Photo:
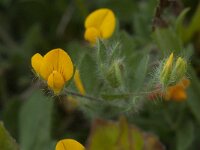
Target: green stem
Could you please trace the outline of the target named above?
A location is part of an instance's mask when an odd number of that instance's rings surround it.
[[[67,94],[78,97],[85,98],[90,100],[99,101],[103,101],[103,99],[101,99],[87,95],[83,95],[79,93],[71,91],[65,90]]]

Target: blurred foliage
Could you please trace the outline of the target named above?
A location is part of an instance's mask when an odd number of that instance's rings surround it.
[[[83,143],[91,149],[98,149],[104,146],[108,149],[113,149],[112,143],[117,141],[125,150],[129,144],[136,149],[142,149],[147,140],[151,146],[153,142],[158,143],[158,137],[166,149],[185,150],[198,149],[200,136],[200,100],[200,83],[199,79],[200,71],[200,29],[199,25],[200,15],[200,5],[198,0],[177,0],[173,1],[167,0],[134,1],[130,0],[98,0],[94,1],[70,0],[0,0],[0,118],[5,124],[0,123],[0,150],[19,149],[13,137],[14,137],[22,150],[36,150],[55,149],[55,142],[63,138],[73,138]],[[75,65],[80,71],[80,75],[88,95],[103,99],[105,101],[94,101],[83,98],[73,97],[78,107],[71,108],[67,96],[54,97],[45,90],[45,92],[38,91],[39,86],[31,70],[30,58],[37,52],[43,54],[56,47],[64,48],[70,55]],[[187,92],[188,98],[185,102],[165,101],[158,96],[155,100],[149,100],[148,96],[149,92],[158,83],[155,69],[162,60],[172,52],[187,59],[190,65],[187,75],[191,82]],[[95,47],[91,47],[83,38],[85,17],[92,11],[103,6],[111,9],[116,13],[118,26],[112,38],[107,41],[100,41]],[[98,117],[115,120],[122,114],[126,116],[127,122],[122,120],[118,123],[107,121],[96,122],[95,126],[90,126],[91,121]],[[68,89],[77,91],[72,81]],[[110,141],[111,145],[105,145],[105,134]],[[157,137],[152,134],[144,137],[144,132],[153,132]],[[110,72],[114,67],[115,73],[110,79]],[[127,137],[132,133],[133,142]],[[120,82],[113,86],[113,80]],[[139,129],[127,123],[138,125]],[[88,134],[91,127],[93,132]]]
[[[134,126],[129,125],[124,117],[121,117],[118,123],[109,122],[104,120],[97,120],[93,123],[92,128],[92,130],[89,138],[88,145],[87,149],[92,150],[98,150],[105,149],[116,150],[120,149],[133,150],[131,149],[140,150],[163,150],[164,148],[155,135],[153,135],[149,133],[144,133]]]
[[[15,140],[10,136],[8,132],[5,128],[2,122],[0,122],[0,140],[1,138],[0,144],[0,148],[3,150],[18,150],[19,148]]]

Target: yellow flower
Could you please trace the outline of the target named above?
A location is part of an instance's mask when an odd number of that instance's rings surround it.
[[[187,98],[186,88],[189,86],[190,82],[188,79],[185,78],[181,80],[182,81],[177,84],[173,86],[168,87],[166,93],[164,94],[164,98],[167,100],[182,101],[186,100]]]
[[[110,37],[113,33],[115,29],[116,23],[115,16],[112,10],[106,8],[103,8],[96,10],[87,16],[86,20],[85,21],[85,26],[86,30],[84,36],[84,38],[88,41],[93,44],[95,43],[97,38],[101,38],[106,39]]]
[[[57,143],[56,148],[55,150],[85,150],[84,146],[75,140],[71,139],[64,139],[62,140],[61,140]]]
[[[69,56],[65,51],[59,48],[49,51],[43,58],[39,53],[38,53],[32,56],[31,63],[33,68],[37,74],[47,81],[48,86],[53,90],[55,94],[57,94],[61,91],[64,86],[66,82],[70,80],[73,74],[73,68],[74,70],[73,64],[70,57]]]
[[[82,82],[80,76],[79,70],[76,69],[74,77],[74,81],[77,88],[82,95],[85,95],[85,90]]]

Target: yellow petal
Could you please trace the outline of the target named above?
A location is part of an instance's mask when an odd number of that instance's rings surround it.
[[[185,90],[183,89],[176,89],[176,91],[174,91],[174,93],[172,97],[173,100],[176,101],[182,101],[187,99],[187,95]]]
[[[114,14],[110,9],[107,14],[104,18],[104,20],[101,25],[100,28],[101,33],[101,37],[106,39],[110,37],[113,33],[115,29],[116,23]]]
[[[57,71],[53,71],[49,76],[48,78],[48,82],[47,82],[49,87],[53,90],[55,94],[58,94],[63,87],[65,83],[65,82],[62,75],[58,72]]]
[[[31,61],[32,66],[35,71],[39,76],[40,72],[40,69],[43,58],[39,53],[36,53],[36,54],[32,56]]]
[[[82,82],[80,76],[79,70],[76,69],[74,77],[74,80],[76,87],[82,95],[85,95],[85,90]]]
[[[72,77],[73,73],[73,64],[70,57],[69,56],[65,51],[59,48],[55,49],[54,49],[49,52],[44,56],[42,66],[41,64],[40,72],[42,77],[47,80],[49,76],[53,71],[58,71],[63,77],[65,82],[66,81],[67,81]]]
[[[82,146],[84,145],[82,145],[78,142],[72,139],[63,139],[65,140],[60,140],[57,144],[56,146],[56,150],[84,150],[86,149]]]
[[[100,37],[100,31],[97,29],[93,27],[89,27],[91,28],[86,29],[84,36],[85,39],[91,43],[95,43],[98,37],[99,39]]]
[[[110,10],[105,8],[101,8],[103,9],[98,9],[89,14],[85,20],[85,28],[93,27],[100,28],[101,25],[104,20],[104,18],[105,18],[107,14]]]
[[[115,17],[114,13],[111,10],[106,8],[101,8],[103,9],[99,9],[93,12],[89,15],[88,16],[85,21],[85,28],[88,29],[92,27],[95,28],[100,31],[101,37],[104,38],[108,38],[113,34],[116,24]]]
[[[185,88],[186,88],[184,84],[188,84],[190,83],[185,83],[183,82],[188,82],[190,81],[186,81],[187,79],[185,80],[184,78],[181,82],[173,86],[169,87],[168,88],[165,94],[165,99],[167,100],[171,100],[169,99],[176,101],[182,101],[187,99],[187,94],[185,90]]]

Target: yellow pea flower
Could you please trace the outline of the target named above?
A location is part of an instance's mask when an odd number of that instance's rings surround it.
[[[106,8],[103,8],[96,10],[87,16],[86,20],[85,21],[85,31],[84,38],[88,41],[93,44],[95,43],[97,38],[101,38],[106,39],[110,37],[113,33],[115,29],[116,23],[116,21],[114,13],[113,14],[112,10]]]
[[[166,93],[164,95],[165,100],[170,100],[179,101],[183,101],[187,99],[186,87],[187,88],[189,86],[190,82],[188,79],[185,78],[181,80],[182,81],[177,84],[173,86],[168,87]]]
[[[85,150],[84,146],[75,140],[71,139],[64,139],[62,140],[61,140],[57,143],[56,148],[55,150]]]
[[[79,70],[76,69],[74,77],[74,80],[76,87],[82,95],[85,95],[85,89],[81,80]]]
[[[61,91],[64,86],[66,82],[70,80],[73,74],[73,68],[74,70],[73,64],[69,55],[63,50],[59,48],[49,51],[43,58],[39,53],[38,53],[32,56],[31,61],[32,66],[36,73],[40,76],[45,80],[46,80],[49,87],[53,90],[55,94],[57,94]]]

